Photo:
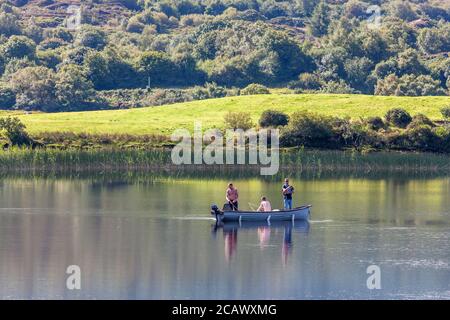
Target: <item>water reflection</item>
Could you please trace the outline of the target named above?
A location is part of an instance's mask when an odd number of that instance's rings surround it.
[[[276,231],[282,231],[282,241],[275,239],[274,243],[280,243],[281,261],[284,266],[287,265],[289,255],[291,254],[293,247],[292,233],[295,232],[308,234],[310,229],[310,225],[308,221],[297,221],[295,222],[282,221],[268,224],[267,222],[224,222],[215,223],[212,228],[214,237],[215,239],[217,233],[222,229],[224,241],[224,248],[225,258],[227,262],[230,262],[235,254],[238,246],[238,230],[241,229],[255,234],[258,238],[260,250],[264,250],[268,246],[271,241],[271,236],[273,232],[277,238],[281,232]]]
[[[224,197],[223,187],[229,180],[173,178],[105,179],[0,179],[0,298],[7,299],[79,299],[318,299],[424,298],[433,297],[450,299],[450,179],[446,176],[434,180],[405,177],[388,177],[381,179],[292,179],[297,188],[296,202],[314,204],[311,226],[300,223],[279,225],[229,224],[212,227],[216,238],[212,241],[209,205]],[[239,178],[240,197],[250,202],[257,201],[259,195],[264,194],[273,200],[274,208],[281,205],[279,183],[257,178],[248,179]],[[65,286],[67,265],[79,265],[82,271],[82,291],[68,291]],[[366,289],[367,266],[378,264],[382,270],[382,290],[375,292]]]

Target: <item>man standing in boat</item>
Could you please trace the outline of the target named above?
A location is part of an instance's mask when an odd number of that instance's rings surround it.
[[[226,199],[228,202],[230,206],[233,211],[238,211],[238,192],[236,188],[235,189],[232,183],[229,183],[228,188],[226,192]]]
[[[292,195],[294,192],[294,187],[289,184],[289,180],[287,177],[284,182],[284,184],[282,188],[282,192],[284,201],[284,209],[292,209],[293,205],[292,204]]]

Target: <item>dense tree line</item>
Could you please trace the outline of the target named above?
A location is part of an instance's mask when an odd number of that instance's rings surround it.
[[[450,6],[435,1],[371,0],[330,1],[318,0],[277,1],[271,0],[118,0],[130,13],[128,18],[108,25],[101,24],[87,6],[82,9],[82,26],[76,30],[68,30],[63,23],[53,23],[45,19],[22,20],[21,11],[28,1],[2,1],[0,8],[0,108],[35,109],[50,111],[79,109],[83,106],[99,104],[98,92],[104,90],[134,89],[148,87],[191,87],[214,83],[220,86],[242,88],[254,83],[269,86],[287,86],[297,92],[358,93],[385,95],[445,95],[449,93],[450,78]],[[373,13],[367,11],[371,5],[378,5],[381,11],[381,23],[377,25],[369,18]],[[108,1],[92,0],[93,5]]]

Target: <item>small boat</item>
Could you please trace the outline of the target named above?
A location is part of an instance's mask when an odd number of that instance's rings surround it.
[[[211,214],[215,216],[217,222],[235,222],[252,221],[256,222],[261,221],[265,221],[269,223],[272,221],[290,221],[303,220],[307,221],[310,217],[310,211],[311,205],[307,205],[290,210],[285,210],[265,212],[243,211],[219,210],[217,206],[213,205],[211,208]]]

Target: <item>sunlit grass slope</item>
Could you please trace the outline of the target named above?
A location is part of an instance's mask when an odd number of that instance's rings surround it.
[[[163,106],[134,109],[120,110],[55,113],[37,113],[27,114],[15,112],[26,125],[29,131],[34,134],[42,132],[106,133],[117,134],[158,134],[169,135],[176,129],[183,128],[192,129],[194,121],[201,121],[204,129],[215,127],[224,127],[224,115],[230,111],[245,111],[250,113],[256,123],[262,112],[267,109],[276,109],[290,114],[300,110],[306,110],[332,116],[356,118],[374,116],[383,116],[387,110],[396,107],[404,108],[412,114],[422,113],[435,120],[441,119],[440,108],[450,105],[450,97],[389,97],[358,95],[313,94],[272,94],[268,95],[242,96],[189,102]],[[5,116],[7,112],[1,111],[0,116]]]

